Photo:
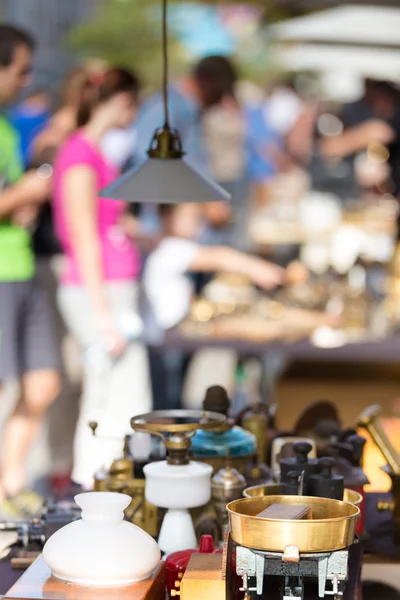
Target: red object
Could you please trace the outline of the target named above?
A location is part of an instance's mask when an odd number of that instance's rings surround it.
[[[71,483],[70,473],[59,474],[53,474],[50,478],[49,485],[50,483],[51,490],[53,494],[59,497],[64,495],[67,491]]]
[[[181,581],[189,563],[190,559],[193,554],[214,554],[221,553],[223,550],[215,550],[212,535],[202,535],[200,541],[200,545],[199,549],[190,549],[177,552],[171,554],[166,558],[165,565],[165,578],[168,595],[170,599],[174,596],[170,592],[179,590]]]
[[[361,495],[363,499],[360,506],[359,505],[360,513],[360,517],[357,522],[356,527],[356,534],[360,536],[364,533],[365,513],[365,495],[364,488],[362,487],[349,487],[349,489],[353,490]]]

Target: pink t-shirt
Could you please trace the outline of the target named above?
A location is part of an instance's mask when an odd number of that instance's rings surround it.
[[[65,212],[65,201],[62,190],[63,177],[69,168],[78,165],[88,165],[96,172],[97,180],[97,189],[100,190],[112,182],[119,176],[119,172],[114,166],[107,162],[101,152],[95,145],[85,138],[81,132],[77,132],[70,137],[60,151],[56,159],[54,167],[54,214],[55,228],[67,260],[66,268],[61,281],[66,284],[78,285],[82,283],[74,249],[72,245]],[[97,206],[97,213],[98,233],[102,252],[103,274],[106,281],[131,280],[138,276],[140,269],[140,258],[138,250],[124,232],[119,224],[120,218],[126,207],[126,203],[110,199],[98,197]]]

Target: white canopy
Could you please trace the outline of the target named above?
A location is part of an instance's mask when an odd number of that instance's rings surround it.
[[[312,42],[362,44],[384,46],[400,46],[400,8],[396,8],[377,6],[349,5],[322,11],[306,16],[288,20],[274,26],[270,29],[275,39],[282,41],[303,41]]]
[[[294,43],[292,44],[281,44],[276,48],[277,58],[282,66],[293,71],[299,71],[342,72],[366,77],[396,81],[400,81],[400,49],[389,48],[383,49],[341,45],[321,45],[309,43]]]

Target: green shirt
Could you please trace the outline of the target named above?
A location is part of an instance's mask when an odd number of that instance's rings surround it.
[[[32,278],[35,270],[33,253],[31,247],[31,240],[29,232],[12,224],[11,218],[0,220],[0,282],[11,281],[25,281]],[[0,203],[2,190],[18,181],[23,172],[22,164],[20,156],[18,134],[4,116],[0,114]]]

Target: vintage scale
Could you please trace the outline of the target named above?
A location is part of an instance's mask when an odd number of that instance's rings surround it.
[[[230,536],[228,558],[236,555],[236,573],[243,580],[241,589],[246,600],[257,597],[286,600],[305,597],[306,581],[312,579],[318,582],[317,594],[313,598],[331,597],[335,599],[354,600],[358,579],[350,581],[350,563],[355,540],[355,528],[360,509],[352,504],[335,500],[303,496],[283,496],[279,495],[243,499],[229,503]],[[272,518],[257,516],[263,512],[267,513],[270,508]],[[302,518],[293,518],[297,514]]]
[[[285,600],[308,597],[317,598],[331,597],[354,600],[359,577],[360,549],[356,536],[356,527],[360,512],[356,502],[360,501],[360,495],[344,489],[344,478],[331,472],[335,462],[331,457],[317,459],[310,457],[311,443],[298,442],[294,444],[295,457],[280,460],[280,487],[261,486],[245,491],[247,498],[235,501],[228,505],[231,539],[231,544],[236,544],[236,573],[243,579],[242,587],[246,600],[254,595],[262,596],[264,591],[268,599],[281,598]],[[316,586],[316,590],[311,596],[308,588]]]
[[[236,574],[242,578],[242,590],[247,600],[253,595],[262,596],[264,591],[268,599],[281,598],[285,600],[292,598],[303,598],[310,579],[318,583],[313,598],[333,597],[354,600],[359,574],[359,568],[353,569],[350,576],[350,562],[357,559],[359,548],[356,538],[356,526],[360,511],[354,503],[344,502],[344,478],[331,472],[335,462],[331,457],[318,459],[309,457],[311,444],[304,442],[298,442],[293,445],[296,456],[280,460],[280,487],[268,491],[269,486],[261,486],[246,492],[247,498],[231,502],[228,507],[231,540],[230,544],[236,544]]]
[[[343,477],[335,475],[332,471],[334,460],[328,456],[319,460],[307,457],[312,446],[304,442],[295,444],[296,458],[281,459],[281,484],[273,486],[267,485],[249,488],[244,492],[245,498],[234,500],[227,505],[229,527],[220,574],[215,570],[214,585],[218,580],[220,593],[216,595],[227,600],[255,600],[263,598],[267,600],[278,600],[330,598],[337,600],[357,600],[360,579],[361,552],[356,533],[356,525],[361,511],[357,505],[361,499],[360,494],[348,490],[344,493]],[[193,583],[197,573],[204,567],[204,572],[199,581],[214,578],[207,571],[207,563],[201,564],[201,558],[193,556],[180,585],[181,600],[196,600]]]
[[[212,466],[201,462],[190,461],[189,454],[191,439],[197,431],[203,429],[210,430],[220,427],[227,417],[218,413],[188,410],[165,410],[137,416],[131,419],[131,426],[135,431],[154,434],[161,437],[167,451],[167,460],[155,462],[146,465],[143,470],[146,478],[145,493],[146,500],[156,507],[167,509],[158,538],[159,547],[165,554],[197,547],[197,541],[191,515],[188,510],[208,504],[211,497],[211,478],[213,470]]]

